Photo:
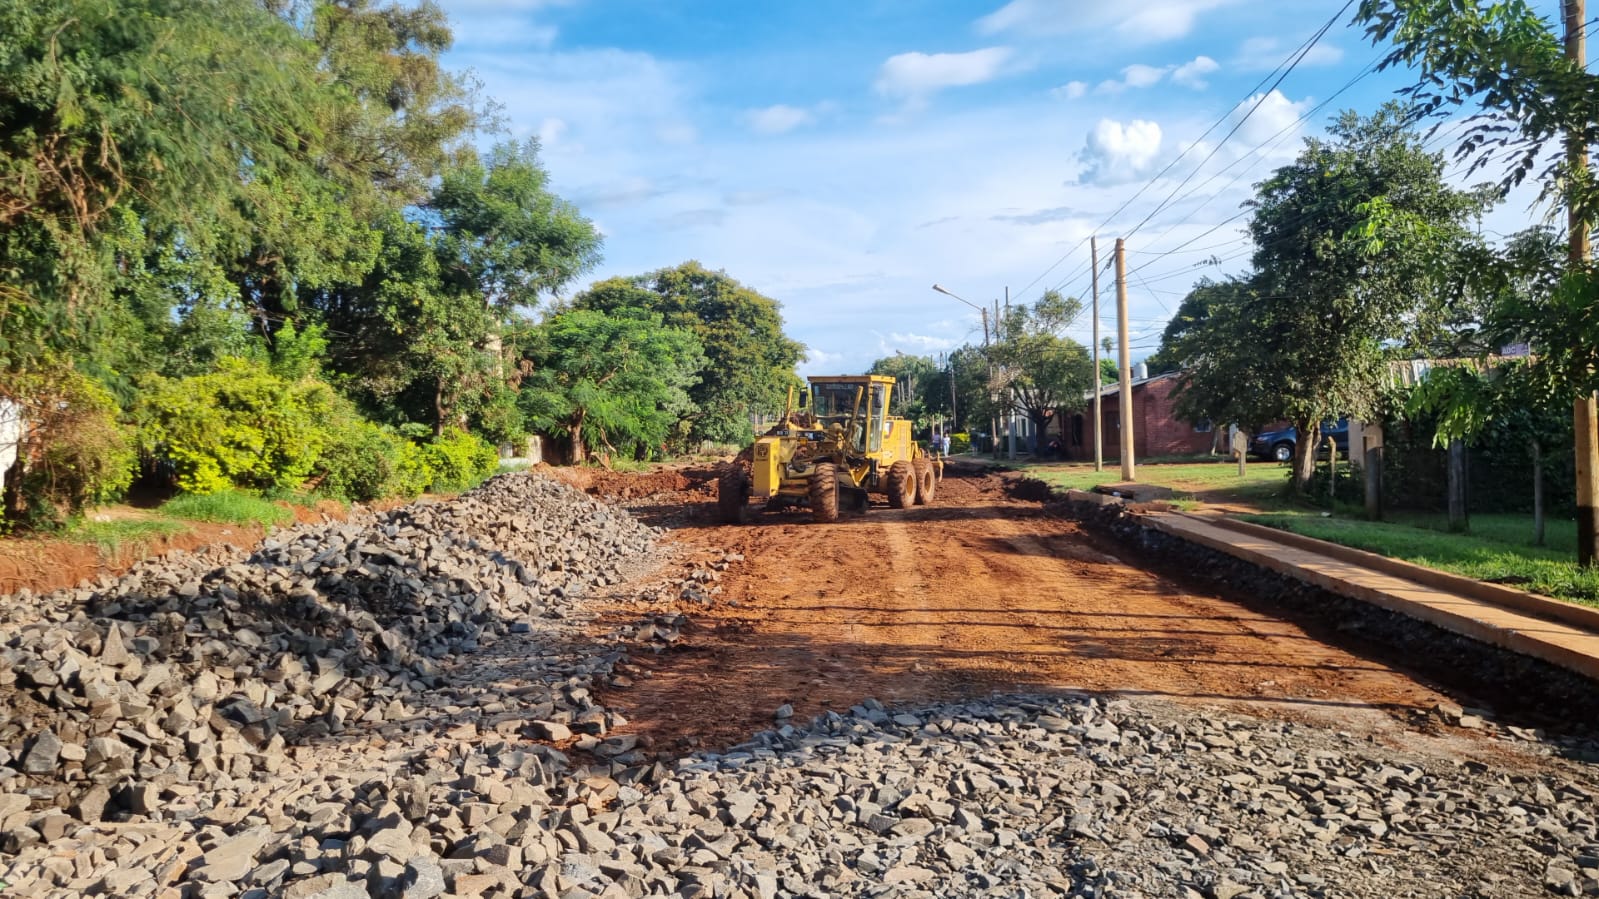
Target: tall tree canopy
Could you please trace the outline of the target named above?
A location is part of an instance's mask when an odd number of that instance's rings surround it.
[[[988,353],[1007,392],[1008,401],[1031,420],[1036,434],[1043,434],[1049,421],[1058,413],[1083,408],[1085,392],[1091,391],[1093,380],[1092,360],[1088,348],[1061,334],[1082,312],[1081,302],[1050,290],[1033,304],[1019,304],[1011,308],[1001,321],[998,340],[990,346]]]
[[[560,311],[532,329],[525,342],[525,358],[530,371],[522,384],[519,401],[534,427],[566,438],[574,461],[582,462],[591,453],[611,454],[619,451],[642,458],[659,449],[692,406],[688,392],[704,362],[697,339],[690,330],[663,326],[660,315],[627,308],[612,314],[582,309]]]
[[[753,437],[749,413],[781,410],[793,372],[805,348],[784,333],[779,304],[720,271],[713,272],[694,261],[631,278],[614,278],[597,283],[574,298],[573,307],[611,313],[633,308],[659,314],[667,326],[689,329],[699,340],[704,352],[704,365],[696,373],[699,382],[689,390],[694,407],[689,419],[688,440],[744,444]]]
[[[290,25],[249,0],[67,0],[52,3],[0,0],[0,146],[0,366],[16,370],[38,362],[43,353],[84,349],[100,335],[109,316],[110,297],[119,257],[142,252],[147,236],[181,234],[188,246],[214,249],[249,209],[245,198],[290,182],[314,180],[331,94],[318,73],[315,51]]]
[[[943,408],[948,409],[948,386],[945,382],[946,376],[932,357],[897,352],[893,355],[875,360],[867,373],[895,376],[896,384],[891,404],[894,414],[918,420],[931,410],[929,401],[940,402]]]
[[[1443,180],[1441,157],[1425,152],[1403,109],[1392,103],[1368,119],[1346,112],[1331,126],[1327,138],[1310,138],[1297,158],[1257,186],[1249,227],[1255,246],[1253,275],[1210,303],[1207,317],[1184,327],[1177,350],[1202,413],[1254,423],[1286,418],[1305,434],[1330,415],[1370,413],[1383,380],[1384,344],[1404,338],[1448,297],[1446,274],[1472,239],[1464,223],[1479,206],[1479,197],[1450,188]],[[1298,442],[1293,476],[1297,487],[1309,484],[1314,458],[1313,440]]]
[[[519,429],[513,424],[494,424],[482,416],[511,413],[506,383],[514,376],[514,359],[503,348],[502,333],[545,294],[559,289],[596,263],[600,238],[590,222],[547,189],[548,176],[538,161],[536,144],[498,146],[484,162],[470,156],[447,167],[435,193],[413,215],[386,214],[381,223],[382,246],[376,263],[362,279],[307,296],[307,306],[329,324],[331,359],[336,370],[349,377],[371,411],[388,420],[428,421],[437,431],[474,420],[489,427],[496,439],[508,439]]]

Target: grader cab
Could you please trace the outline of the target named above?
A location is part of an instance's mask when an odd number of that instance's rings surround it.
[[[890,376],[811,376],[807,400],[796,407],[792,395],[782,420],[763,435],[719,481],[718,507],[723,522],[744,522],[751,498],[763,501],[765,511],[807,506],[817,522],[836,522],[842,509],[866,511],[872,493],[885,494],[890,505],[898,509],[933,501],[942,466],[912,441],[910,421],[887,414],[895,382]]]

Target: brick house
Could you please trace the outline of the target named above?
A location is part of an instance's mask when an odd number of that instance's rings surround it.
[[[1151,376],[1139,365],[1131,382],[1134,430],[1134,458],[1139,459],[1160,456],[1203,454],[1214,450],[1225,452],[1226,428],[1222,428],[1219,437],[1210,421],[1194,423],[1179,419],[1175,413],[1174,393],[1179,373],[1173,372]],[[1087,395],[1088,403],[1082,411],[1068,415],[1060,422],[1062,433],[1054,436],[1060,440],[1063,459],[1078,461],[1094,459],[1094,430],[1092,392]],[[1120,460],[1120,384],[1113,383],[1102,386],[1103,459]]]

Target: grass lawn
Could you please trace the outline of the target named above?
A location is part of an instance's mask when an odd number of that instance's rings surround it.
[[[1550,518],[1546,522],[1546,546],[1533,546],[1530,514],[1472,514],[1469,534],[1448,533],[1445,514],[1393,512],[1382,522],[1367,522],[1357,509],[1344,507],[1329,517],[1324,509],[1285,495],[1287,468],[1275,464],[1251,462],[1240,480],[1234,462],[1187,462],[1139,464],[1135,472],[1139,482],[1173,488],[1179,507],[1207,507],[1232,513],[1243,519],[1477,579],[1508,584],[1556,598],[1599,606],[1599,571],[1583,571],[1575,564],[1576,530],[1574,521]],[[1119,465],[1107,463],[1104,471],[1095,472],[1091,463],[1013,462],[1008,464],[1061,490],[1121,482]]]
[[[1471,534],[1446,533],[1447,516],[1419,513],[1394,513],[1387,522],[1370,522],[1354,518],[1322,517],[1317,513],[1279,512],[1267,514],[1239,516],[1247,520],[1481,580],[1510,584],[1547,596],[1599,606],[1599,571],[1579,569],[1575,561],[1576,527],[1573,521],[1550,519],[1546,522],[1547,546],[1533,546],[1531,515],[1477,514],[1470,517]]]
[[[189,530],[182,522],[165,518],[153,517],[103,520],[84,520],[72,527],[66,535],[69,539],[94,544],[104,556],[116,556],[127,546],[142,554],[154,539],[179,533]]]
[[[1210,462],[1152,463],[1138,464],[1134,471],[1138,482],[1171,488],[1180,505],[1200,503],[1233,507],[1244,510],[1288,509],[1294,505],[1284,494],[1288,469],[1272,463],[1250,463],[1243,478],[1238,477],[1235,461]],[[1100,484],[1117,483],[1121,481],[1119,464],[1107,462],[1104,471],[1095,472],[1091,463],[1069,462],[1021,462],[1009,464],[1061,490],[1076,488],[1086,490]]]
[[[181,494],[163,504],[159,510],[162,515],[173,518],[244,525],[259,524],[266,527],[289,524],[294,521],[294,513],[273,501],[237,491],[225,491],[211,494]]]

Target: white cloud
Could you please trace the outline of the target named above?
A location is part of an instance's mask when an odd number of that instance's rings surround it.
[[[960,341],[954,338],[908,333],[890,332],[885,339],[880,337],[880,349],[886,354],[891,354],[897,350],[918,354],[930,352],[951,350],[960,345]]]
[[[985,34],[1011,33],[1032,36],[1055,36],[1079,33],[1112,31],[1125,43],[1152,43],[1183,37],[1193,29],[1200,14],[1235,3],[1239,0],[1144,0],[1136,4],[1108,4],[1093,0],[1012,0],[1002,8],[976,21],[978,32]]]
[[[1277,37],[1262,36],[1247,39],[1240,46],[1235,58],[1235,65],[1240,69],[1261,71],[1273,69],[1286,61],[1298,56],[1297,45],[1288,45]],[[1298,66],[1309,67],[1334,65],[1342,61],[1345,53],[1341,48],[1330,44],[1317,42],[1299,61]]]
[[[815,121],[815,115],[809,110],[783,104],[778,104],[760,109],[749,110],[745,117],[750,127],[758,133],[771,135],[782,134],[803,126],[811,124]]]
[[[804,359],[798,367],[798,373],[803,376],[825,374],[836,374],[844,369],[845,353],[825,351],[809,345],[805,351]]]
[[[911,52],[896,55],[883,62],[875,87],[878,92],[886,96],[916,101],[945,88],[978,84],[997,78],[1013,55],[1009,47],[991,47],[964,53],[948,53],[930,54]]]
[[[1161,150],[1162,132],[1157,122],[1136,119],[1125,125],[1116,120],[1102,119],[1088,135],[1085,146],[1078,156],[1085,166],[1079,176],[1079,183],[1104,185],[1123,183],[1141,178],[1153,171]]]
[[[1239,146],[1254,147],[1272,141],[1280,136],[1285,140],[1291,140],[1301,126],[1298,120],[1310,105],[1310,100],[1291,101],[1277,89],[1266,95],[1254,95],[1241,102],[1231,112],[1229,118],[1234,124],[1248,116],[1234,136]]]
[[[1103,81],[1095,88],[1097,94],[1117,95],[1129,89],[1141,89],[1157,85],[1169,75],[1171,82],[1195,89],[1202,89],[1209,86],[1202,76],[1218,70],[1220,66],[1211,58],[1201,55],[1190,61],[1179,65],[1175,64],[1158,67],[1145,64],[1132,64],[1122,69],[1122,78]]]
[[[1218,71],[1221,67],[1215,60],[1207,56],[1201,55],[1190,61],[1178,66],[1172,71],[1171,78],[1172,82],[1180,85],[1197,89],[1202,89],[1208,86],[1205,76]]]
[[[1123,69],[1124,81],[1128,87],[1138,88],[1149,87],[1159,82],[1168,70],[1168,69],[1141,64],[1133,64]]]
[[[1051,95],[1059,99],[1074,100],[1083,97],[1087,92],[1088,86],[1085,82],[1074,80],[1051,90]]]
[[[548,148],[558,144],[568,131],[568,124],[560,118],[550,117],[541,121],[537,133],[541,147]]]

